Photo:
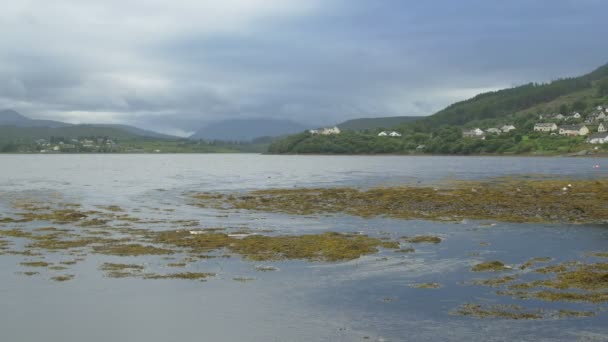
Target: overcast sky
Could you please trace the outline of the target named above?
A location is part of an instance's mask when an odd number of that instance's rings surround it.
[[[202,123],[225,119],[257,117],[284,118],[312,125],[337,123],[347,118],[404,115],[429,115],[455,101],[465,99],[478,93],[535,81],[548,81],[558,77],[580,75],[608,62],[608,1],[596,0],[433,0],[419,1],[397,0],[197,0],[187,1],[61,0],[4,0],[0,17],[0,108],[12,108],[32,117],[74,122],[126,123],[184,136]]]

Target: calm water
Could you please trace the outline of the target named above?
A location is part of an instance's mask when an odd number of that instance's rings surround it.
[[[361,231],[374,236],[438,234],[445,242],[434,246],[416,245],[416,253],[404,255],[386,251],[346,263],[313,263],[297,261],[262,263],[280,268],[277,272],[256,272],[257,263],[244,261],[237,257],[204,261],[189,266],[189,271],[218,273],[207,282],[171,280],[109,279],[97,270],[100,262],[124,262],[123,258],[91,256],[71,269],[76,279],[63,283],[49,281],[52,271],[33,277],[21,276],[23,256],[0,256],[0,329],[3,341],[353,341],[608,341],[608,312],[586,319],[548,319],[529,321],[492,319],[480,320],[448,314],[463,303],[516,304],[547,309],[597,310],[598,306],[583,304],[553,304],[532,300],[516,302],[507,297],[495,296],[496,289],[466,284],[480,275],[469,272],[471,265],[489,259],[519,264],[533,257],[551,257],[558,261],[577,260],[590,251],[607,250],[608,228],[600,226],[536,225],[498,223],[492,226],[473,221],[448,223],[340,216],[305,217],[249,212],[217,212],[192,206],[188,191],[239,191],[275,187],[344,186],[367,187],[381,185],[424,184],[453,179],[475,179],[516,175],[522,176],[539,175],[579,178],[607,177],[608,159],[457,157],[366,157],[211,155],[0,155],[0,210],[8,212],[11,200],[22,198],[79,203],[85,208],[110,204],[128,208],[141,218],[198,220],[201,227],[247,227],[253,229],[272,229],[285,233],[306,233],[328,231]],[[165,267],[159,258],[141,257],[132,260],[160,270]],[[414,289],[410,284],[435,281],[444,287],[434,290]],[[256,280],[244,283],[234,281],[233,277],[250,277]],[[151,229],[169,229],[161,224],[144,227]]]

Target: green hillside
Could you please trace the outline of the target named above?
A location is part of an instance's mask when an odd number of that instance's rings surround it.
[[[359,131],[368,130],[385,129],[397,126],[406,123],[410,123],[416,121],[424,117],[410,116],[398,116],[394,117],[363,118],[349,120],[339,124],[336,126],[343,130],[348,130]]]
[[[559,113],[567,115],[576,111],[582,115],[580,119],[554,120],[558,125],[573,124],[581,124],[595,111],[597,106],[608,106],[608,64],[584,76],[562,79],[542,84],[532,83],[517,87],[478,95],[470,99],[453,104],[433,115],[394,125],[390,129],[400,132],[402,137],[386,137],[378,136],[378,129],[362,132],[325,136],[305,133],[285,138],[272,144],[269,149],[269,153],[345,153],[354,154],[367,153],[371,154],[388,153],[399,154],[422,153],[453,154],[564,154],[590,150],[601,152],[608,150],[605,145],[589,145],[584,136],[571,137],[538,133],[533,131],[534,124],[540,121],[539,115]],[[497,134],[485,134],[483,139],[467,138],[463,137],[463,130],[474,128],[488,129],[501,127],[503,125],[514,125],[517,129],[509,133]],[[591,132],[597,132],[598,122],[586,123]]]
[[[42,152],[47,153],[134,153],[138,152],[147,153],[234,153],[238,152],[253,153],[261,153],[266,151],[270,141],[259,139],[249,143],[214,141],[198,141],[175,137],[171,139],[164,138],[170,136],[158,135],[162,138],[139,135],[148,131],[140,130],[133,132],[120,126],[74,125],[72,126],[51,128],[47,127],[28,127],[0,126],[0,153],[13,153],[17,152],[30,153]]]
[[[32,142],[38,139],[48,139],[51,137],[63,137],[69,139],[75,139],[79,137],[105,136],[115,139],[135,139],[139,136],[118,128],[108,127],[101,127],[86,125],[75,125],[73,126],[52,128],[46,127],[26,127],[4,126],[0,126],[0,142]]]

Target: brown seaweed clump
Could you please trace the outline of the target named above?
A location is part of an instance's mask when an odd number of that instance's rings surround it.
[[[608,202],[608,180],[517,180],[500,179],[492,181],[460,182],[439,188],[433,187],[408,187],[378,188],[361,191],[353,188],[338,188],[276,189],[252,191],[243,195],[201,193],[194,196],[199,206],[223,209],[242,209],[302,215],[343,213],[363,217],[383,216],[407,219],[458,220],[464,218],[518,222],[600,223],[608,221],[608,208],[604,204]],[[564,188],[564,184],[570,183],[574,186]]]
[[[422,236],[407,237],[403,237],[404,241],[411,243],[426,243],[437,244],[442,242],[442,240],[440,237],[428,235],[420,235]]]
[[[261,261],[292,259],[300,259],[314,261],[342,261],[355,259],[364,255],[376,253],[379,248],[387,248],[396,249],[400,247],[396,241],[384,241],[363,235],[354,234],[327,233],[312,235],[286,236],[273,236],[253,235],[242,238],[235,238],[223,233],[212,233],[192,234],[188,231],[168,231],[158,233],[152,241],[159,244],[185,248],[196,253],[203,253],[214,250],[227,249],[242,256],[247,259]]]
[[[512,305],[496,305],[484,306],[477,304],[464,304],[454,311],[449,313],[453,315],[470,316],[477,318],[496,318],[518,320],[542,319],[544,314],[539,310],[532,311],[526,310],[522,306]]]
[[[204,280],[210,277],[215,276],[215,273],[211,273],[189,272],[185,272],[181,273],[163,274],[165,275],[157,274],[147,274],[143,276],[143,279],[175,279],[198,280]]]
[[[499,261],[488,261],[490,262],[485,262],[477,264],[478,265],[473,266],[472,271],[475,272],[493,272],[502,271],[510,269],[510,268],[503,263]]]
[[[601,303],[608,302],[608,263],[594,263],[586,264],[578,262],[567,262],[535,269],[532,274],[536,274],[535,278],[544,277],[539,279],[516,281],[530,273],[524,273],[493,279],[478,280],[473,284],[497,287],[504,287],[496,293],[500,295],[509,296],[520,299],[537,299],[546,301],[563,302]]]
[[[410,287],[420,289],[437,289],[441,288],[441,284],[437,283],[420,283],[418,284],[414,284],[410,285]]]

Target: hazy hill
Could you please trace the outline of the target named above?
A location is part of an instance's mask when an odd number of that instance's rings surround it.
[[[8,109],[0,111],[0,129],[2,140],[6,141],[12,139],[30,139],[47,138],[50,136],[63,136],[73,138],[80,136],[110,136],[115,138],[136,137],[147,137],[161,139],[178,139],[178,137],[171,136],[126,125],[112,124],[82,124],[76,125],[57,121],[47,120],[39,120],[31,119],[13,110]]]
[[[9,125],[19,127],[64,127],[71,125],[66,123],[56,121],[46,120],[35,120],[28,118],[13,110],[8,109],[6,110],[0,110],[0,125]]]
[[[309,128],[302,124],[287,120],[265,119],[236,119],[222,121],[210,124],[200,129],[191,136],[190,139],[218,140],[227,141],[250,141],[256,138],[263,137],[274,137],[301,132]]]
[[[442,110],[432,115],[416,121],[415,125],[421,128],[432,129],[439,126],[454,125],[465,125],[477,121],[507,117],[522,113],[530,113],[534,110],[553,111],[571,111],[576,110],[582,112],[591,108],[596,104],[606,104],[604,99],[608,94],[608,63],[590,73],[579,77],[561,79],[548,83],[541,84],[537,83],[532,83],[512,88],[480,94],[470,99],[453,104]]]
[[[83,126],[94,127],[109,128],[113,128],[125,131],[134,135],[145,137],[155,138],[160,139],[180,139],[179,137],[160,133],[153,131],[147,130],[132,126],[128,125],[116,124],[88,124],[86,125],[80,125]]]
[[[414,116],[398,116],[394,117],[363,118],[349,120],[344,122],[337,125],[340,129],[345,130],[352,130],[356,131],[369,130],[373,130],[381,128],[389,128],[406,123],[408,123],[416,121],[424,117]]]

